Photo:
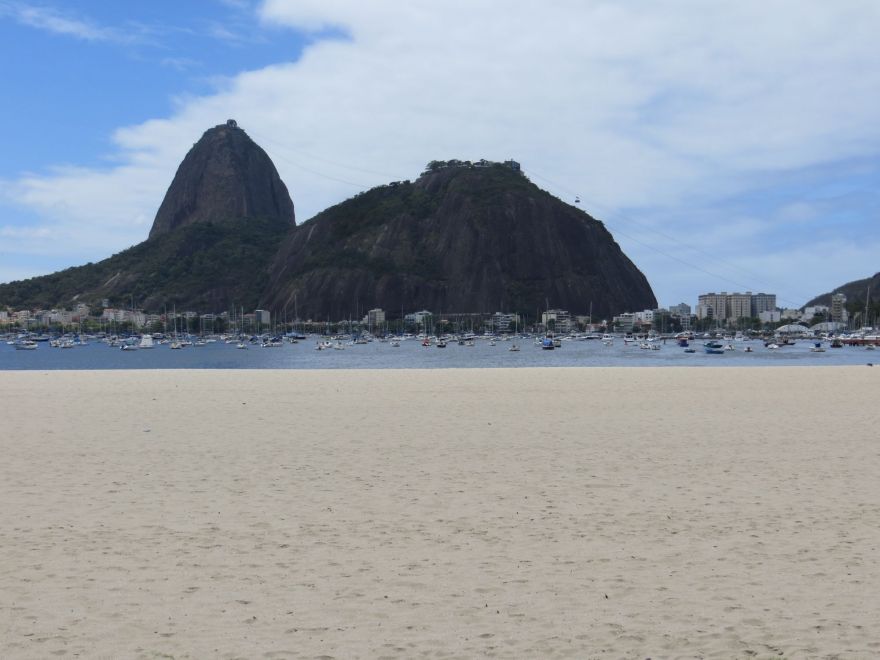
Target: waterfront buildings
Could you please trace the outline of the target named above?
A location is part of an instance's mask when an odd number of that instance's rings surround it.
[[[761,313],[776,309],[776,294],[758,293],[747,292],[743,293],[729,293],[725,292],[701,294],[698,298],[697,315],[699,319],[713,318],[720,324],[735,324],[739,319],[754,318],[760,318]]]
[[[496,312],[492,317],[491,322],[492,328],[497,332],[507,332],[515,328],[515,327],[519,322],[519,318],[517,314],[510,313]]]
[[[551,309],[542,313],[542,325],[549,329],[551,323],[555,332],[566,333],[572,329],[572,319],[569,311],[558,309]]]
[[[376,308],[368,311],[366,316],[364,317],[363,322],[368,328],[372,332],[383,327],[386,320],[386,315],[384,309]]]

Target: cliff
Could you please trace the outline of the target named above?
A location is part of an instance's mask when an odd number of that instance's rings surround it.
[[[295,224],[294,207],[287,189],[270,158],[232,119],[208,130],[186,155],[179,167],[156,215],[149,237],[154,238],[180,227],[196,223],[234,219],[240,222],[255,218],[266,220],[285,229]]]

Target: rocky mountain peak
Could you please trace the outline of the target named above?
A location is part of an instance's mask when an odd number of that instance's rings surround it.
[[[262,219],[282,227],[289,227],[295,224],[294,208],[288,191],[270,157],[231,119],[206,131],[190,150],[180,165],[157,213],[150,234],[151,239],[190,224],[214,221]]]

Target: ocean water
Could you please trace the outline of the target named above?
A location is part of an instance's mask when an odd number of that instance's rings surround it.
[[[499,340],[493,347],[487,340],[477,340],[474,346],[462,346],[452,342],[445,348],[424,347],[416,340],[403,341],[399,347],[377,341],[360,345],[346,345],[344,350],[315,350],[317,336],[294,344],[286,343],[281,347],[267,349],[253,344],[245,351],[221,342],[175,350],[161,344],[150,350],[124,351],[98,342],[69,349],[53,348],[42,342],[36,351],[20,351],[5,343],[0,346],[0,370],[168,369],[362,369],[564,367],[633,367],[656,366],[696,367],[711,366],[800,366],[880,364],[880,349],[870,351],[862,347],[829,348],[823,353],[810,352],[813,342],[803,341],[776,350],[766,349],[761,341],[733,342],[734,350],[718,355],[705,354],[700,340],[690,343],[697,353],[689,354],[671,340],[661,345],[660,350],[646,350],[618,339],[610,347],[597,340],[562,342],[562,347],[552,351],[542,350],[530,340],[519,340],[520,352],[508,351],[513,342]],[[743,351],[747,345],[753,349],[750,353]]]

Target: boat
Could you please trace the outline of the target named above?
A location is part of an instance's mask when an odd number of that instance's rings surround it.
[[[827,350],[823,347],[821,342],[815,342],[814,346],[809,349],[811,350],[809,351],[818,353],[820,352],[824,352]]]
[[[696,351],[697,350],[691,347],[688,347],[684,349],[685,354],[686,353],[695,353]]]
[[[548,337],[544,337],[541,342],[541,348],[544,350],[554,350],[555,346],[552,338]]]
[[[36,342],[32,340],[23,340],[17,341],[13,344],[15,350],[36,350],[38,346]]]
[[[781,347],[777,344],[773,343],[770,343],[765,346],[769,350],[776,350],[780,348]]]
[[[448,343],[444,340],[441,339],[436,342],[436,347],[439,348],[446,348]]]
[[[519,346],[515,343],[514,343],[507,349],[511,352],[519,352],[520,350]]]
[[[152,335],[147,334],[143,334],[141,338],[139,343],[138,348],[145,349],[150,349],[154,348],[154,344]]]
[[[245,350],[249,349],[248,348],[247,344],[243,343],[244,342],[240,342],[236,345],[236,349]]]
[[[400,347],[400,341],[395,339],[390,342],[390,346],[393,347]]]
[[[753,352],[753,350],[751,346],[747,346],[744,350],[744,352],[750,353],[748,352]]]
[[[725,349],[722,344],[716,341],[709,341],[704,344],[704,349],[707,354],[723,354]]]

